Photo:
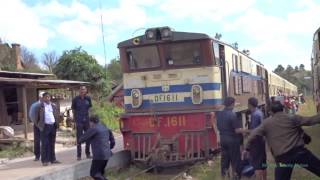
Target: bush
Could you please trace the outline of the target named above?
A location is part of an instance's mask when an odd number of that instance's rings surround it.
[[[109,128],[113,130],[115,130],[119,129],[119,123],[118,118],[119,120],[120,115],[123,111],[123,109],[119,108],[112,104],[106,103],[101,103],[93,102],[93,105],[92,112],[100,117],[101,122],[107,126]]]

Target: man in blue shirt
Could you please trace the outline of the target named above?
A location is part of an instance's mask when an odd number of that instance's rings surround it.
[[[40,158],[40,132],[39,128],[35,125],[36,119],[38,116],[38,114],[37,114],[39,111],[40,105],[42,101],[43,95],[44,92],[40,92],[39,95],[39,100],[35,102],[30,106],[29,113],[29,120],[33,123],[33,127],[34,143],[34,149],[35,161],[38,161]]]
[[[217,125],[219,132],[220,136],[221,152],[221,174],[224,179],[227,175],[228,177],[227,173],[231,162],[234,174],[232,175],[234,179],[239,179],[241,175],[241,165],[240,142],[240,138],[239,134],[243,134],[249,131],[244,129],[243,130],[241,121],[233,110],[235,103],[235,99],[232,97],[226,97],[224,101],[225,107],[223,111],[217,113]]]
[[[255,171],[256,179],[262,180],[266,180],[267,176],[266,167],[267,169],[266,163],[266,159],[265,142],[264,138],[260,136],[260,137],[256,138],[252,143],[254,148],[251,148],[249,154],[250,152],[250,162],[253,167],[254,167]],[[252,130],[258,127],[262,122],[264,116],[262,111],[258,108],[258,101],[256,98],[252,97],[248,99],[248,109],[250,110],[251,114],[251,120],[249,125],[249,129]]]
[[[75,120],[76,126],[76,134],[77,142],[80,142],[79,141],[79,139],[83,134],[85,132],[89,129],[89,110],[92,106],[92,104],[90,96],[87,96],[87,89],[85,86],[81,86],[79,95],[75,97],[72,101],[72,105],[71,107],[73,111],[73,116]],[[90,146],[89,142],[87,142],[85,147],[85,151],[87,158],[90,158]],[[81,161],[81,154],[82,150],[81,149],[81,145],[78,143],[77,147],[77,159]]]
[[[115,145],[115,140],[111,130],[101,123],[100,122],[98,116],[94,116],[90,117],[90,126],[91,128],[83,134],[80,138],[78,142],[79,144],[83,142],[89,141],[91,145],[92,149],[93,158],[90,170],[90,176],[96,180],[105,180],[104,174],[104,170],[107,164],[108,160],[111,156],[112,154],[111,150]]]

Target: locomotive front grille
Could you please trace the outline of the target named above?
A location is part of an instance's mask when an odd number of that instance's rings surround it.
[[[134,161],[147,162],[157,163],[157,164],[174,162],[193,161],[202,160],[206,158],[208,150],[208,143],[204,139],[206,132],[204,129],[203,131],[185,131],[178,134],[172,138],[162,138],[154,133],[134,133],[133,138],[134,149],[132,152],[132,156]]]
[[[133,137],[135,148],[133,148],[137,151],[133,152],[132,157],[134,157],[134,160],[142,161],[146,161],[151,153],[152,149],[152,136],[155,134],[153,133],[137,133],[133,135]]]

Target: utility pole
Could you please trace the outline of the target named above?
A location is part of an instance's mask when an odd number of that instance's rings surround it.
[[[107,65],[106,51],[106,47],[104,33],[103,18],[102,9],[102,5],[101,0],[99,0],[100,12],[101,13],[100,16],[101,27],[102,39],[104,53],[105,67],[106,69]]]

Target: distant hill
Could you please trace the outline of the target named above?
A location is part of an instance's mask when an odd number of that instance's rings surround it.
[[[297,86],[298,88],[299,93],[310,94],[312,91],[312,82],[311,75],[312,75],[311,71],[307,70],[305,70],[305,68],[303,64],[298,65],[300,66],[291,67],[293,66],[289,65],[285,68],[281,65],[278,65],[278,66],[273,72],[284,78]]]

